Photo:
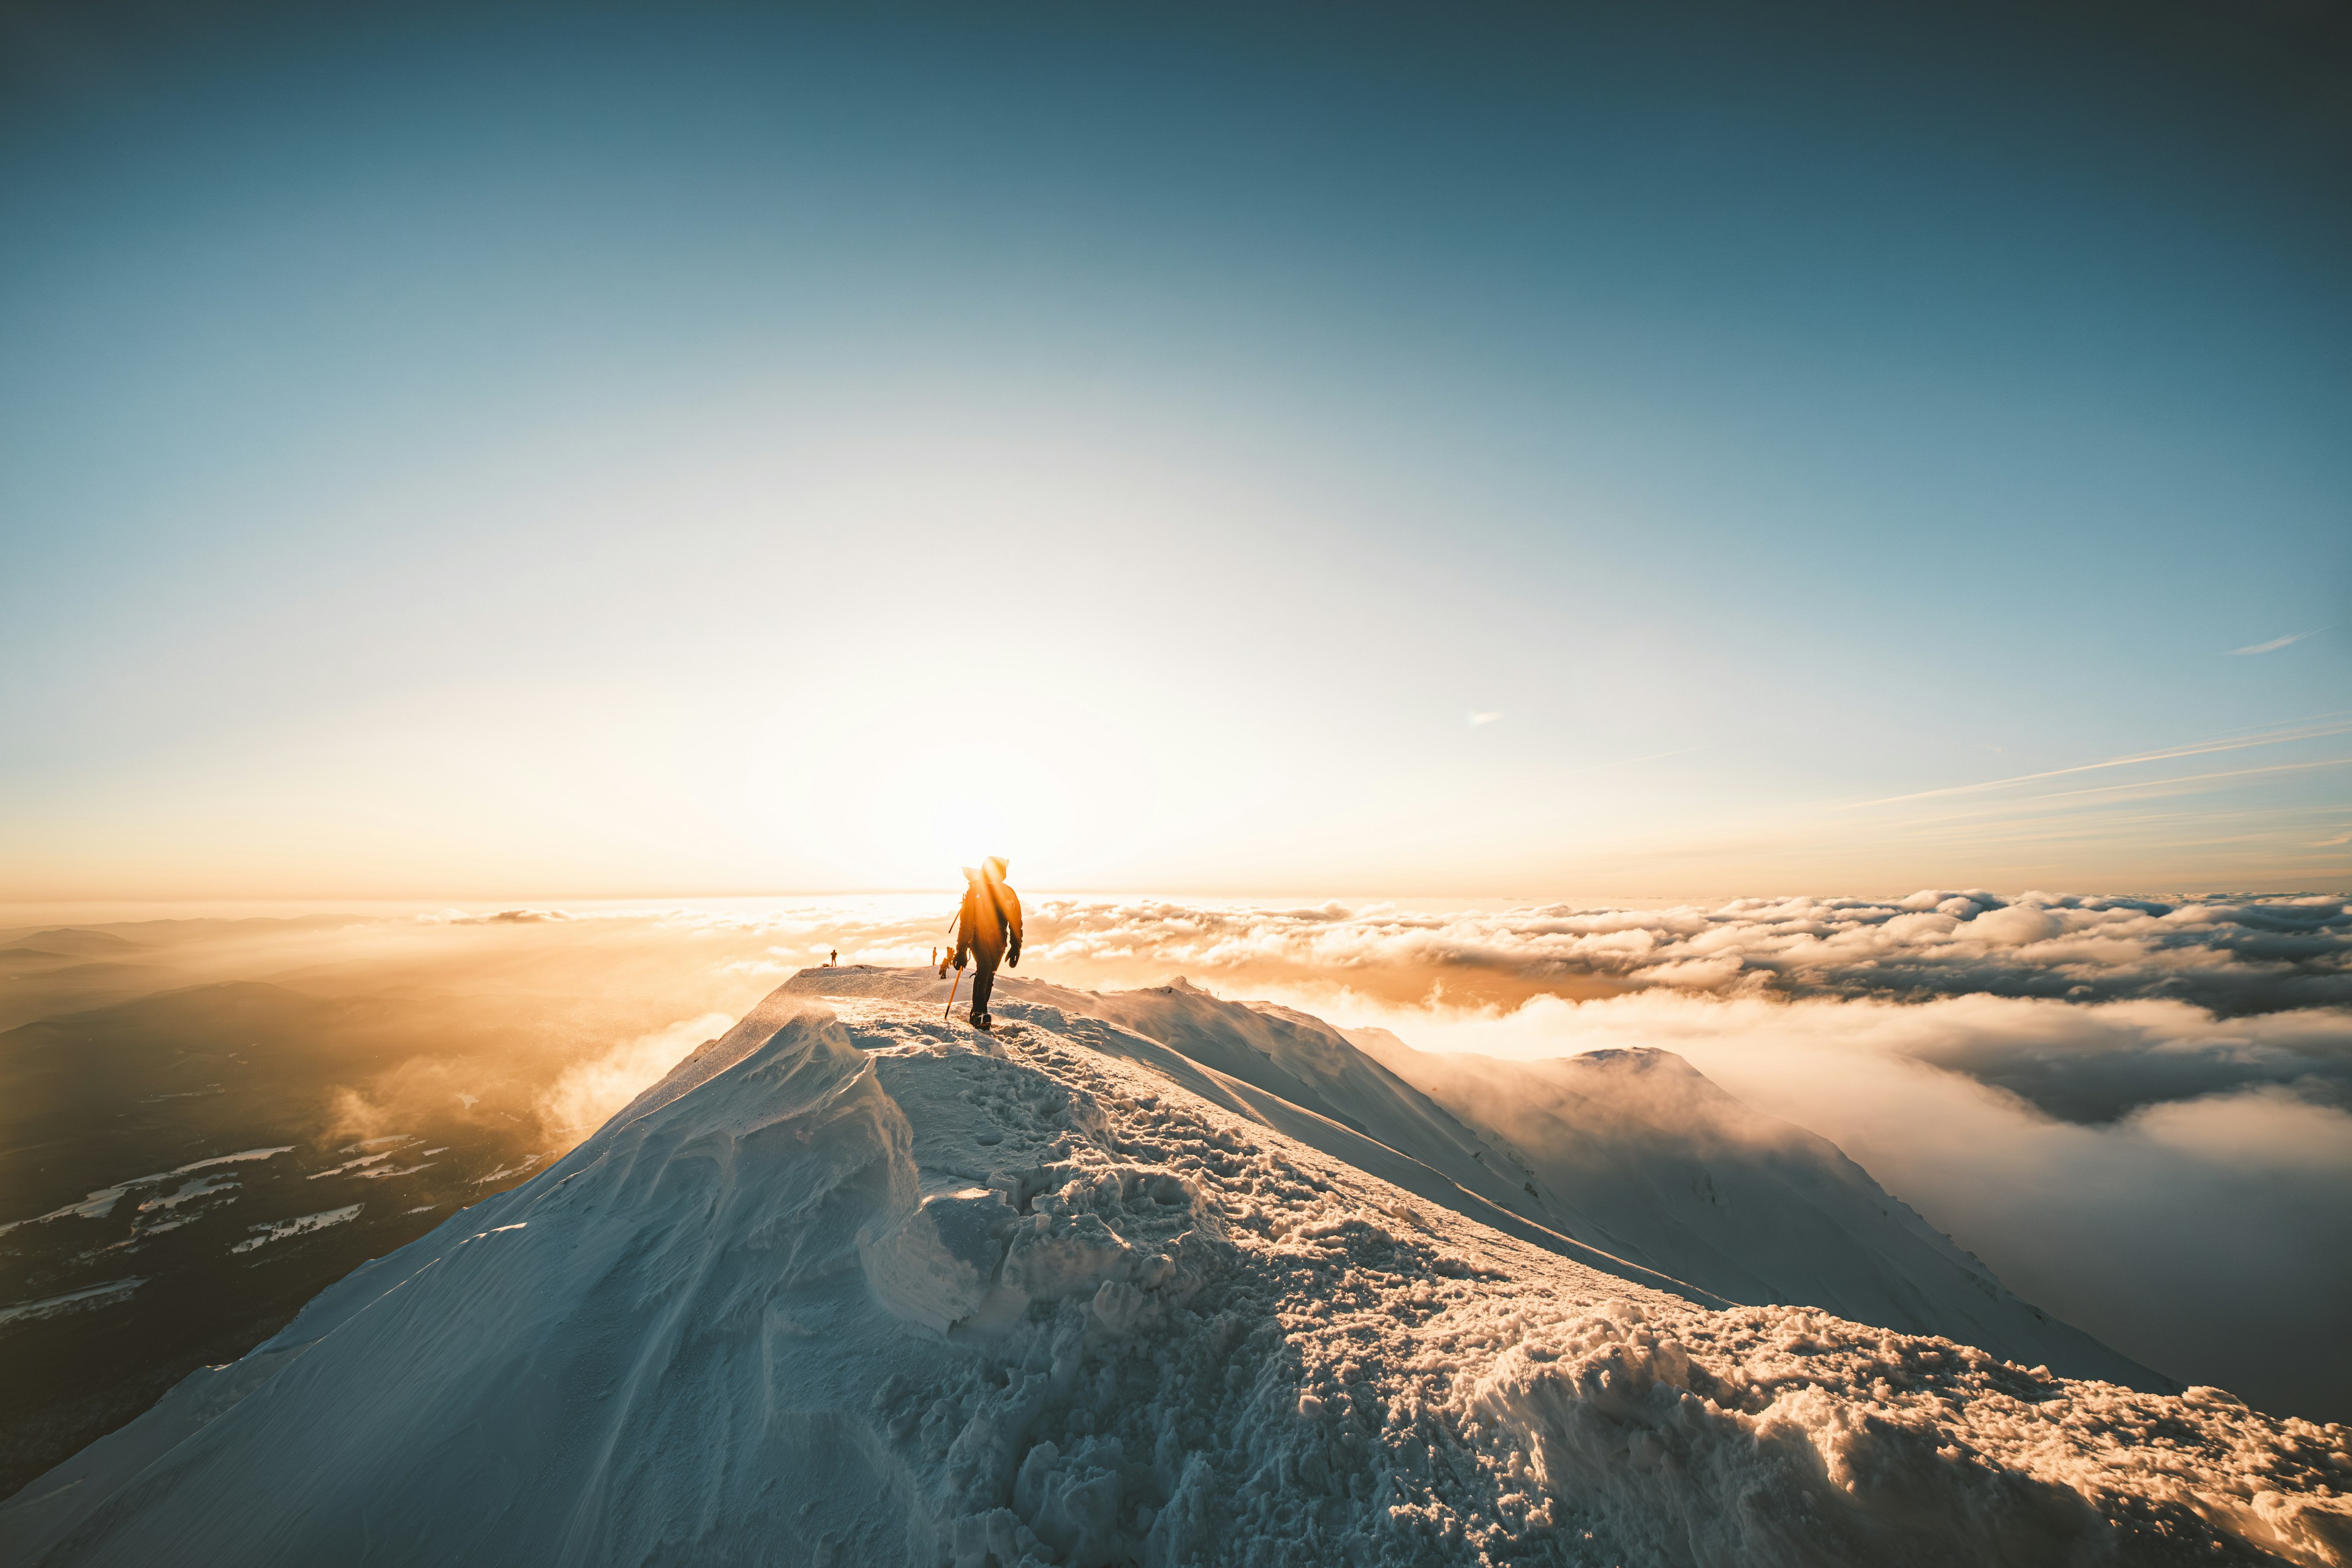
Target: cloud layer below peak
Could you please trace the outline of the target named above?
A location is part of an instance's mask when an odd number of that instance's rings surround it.
[[[1038,909],[1044,952],[1079,963],[1145,961],[1203,973],[1293,971],[1391,994],[1401,981],[1462,999],[1502,1000],[1543,992],[1582,997],[1655,988],[1717,995],[1881,997],[1900,1000],[1976,994],[2075,1001],[2179,1000],[2230,1016],[2352,1004],[2352,901],[2340,898],[2160,900],[2028,894],[2013,899],[1980,890],[1920,892],[1898,900],[1795,898],[1657,909],[1543,907],[1447,913],[1336,903],[1288,908],[1129,900],[1045,900]]]

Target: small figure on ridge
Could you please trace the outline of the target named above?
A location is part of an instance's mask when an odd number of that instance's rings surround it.
[[[957,923],[953,964],[959,972],[964,968],[968,953],[976,962],[970,1018],[973,1026],[986,1031],[992,1024],[987,1008],[999,960],[1017,967],[1022,942],[1022,911],[1016,893],[1003,881],[1008,864],[1003,857],[989,857],[978,870],[964,868],[967,886]]]

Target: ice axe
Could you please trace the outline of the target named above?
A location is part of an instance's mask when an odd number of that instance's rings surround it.
[[[943,1021],[950,1016],[956,994],[961,984],[962,965],[958,963],[954,980],[951,984],[950,993],[942,1012]],[[957,915],[951,918],[949,930],[955,931],[961,921],[961,907]],[[962,868],[969,882],[977,879],[979,873],[971,868]]]

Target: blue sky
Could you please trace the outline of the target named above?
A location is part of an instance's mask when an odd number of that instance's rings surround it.
[[[993,848],[1044,885],[1561,897],[1999,889],[2336,888],[2352,879],[2352,200],[2341,36],[2292,10],[1734,11],[1666,7],[1613,20],[1538,9],[904,7],[677,16],[59,10],[14,23],[0,101],[0,525],[12,565],[0,588],[16,678],[0,695],[0,852],[19,899],[697,893],[915,886]]]

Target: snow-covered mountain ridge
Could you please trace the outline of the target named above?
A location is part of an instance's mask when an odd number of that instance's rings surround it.
[[[2021,1363],[2160,1393],[2182,1386],[2015,1297],[1979,1261],[1886,1192],[1831,1142],[1742,1105],[1668,1051],[1609,1051],[1533,1064],[1432,1057],[1373,1030],[1356,1040],[1312,1016],[1268,1004],[1223,1001],[1186,984],[1100,995],[1022,980],[1006,991],[1074,1015],[1111,1019],[1212,1069],[1377,1140],[1370,1152],[1317,1127],[1273,1123],[1338,1157],[1466,1215],[1639,1282],[1659,1283],[1708,1305],[1813,1305],[1877,1326],[1952,1338]]]
[[[1350,1039],[1511,1152],[1554,1203],[1580,1216],[1622,1255],[1745,1304],[1811,1304],[1876,1326],[1954,1338],[2026,1364],[2046,1364],[2064,1376],[2116,1382],[2150,1392],[2178,1393],[2182,1386],[2013,1295],[1985,1265],[1889,1193],[1831,1141],[1748,1108],[1670,1051],[1619,1048],[1538,1061],[1513,1062],[1415,1052],[1382,1031],[1349,1031]]]
[[[937,985],[917,972],[822,971],[799,975],[549,1171],[345,1279],[251,1356],[196,1378],[0,1509],[0,1556],[12,1563],[2344,1563],[2352,1552],[2344,1431],[2263,1416],[2213,1390],[2171,1396],[2051,1377],[1951,1342],[1870,1328],[1794,1306],[1712,1309],[1454,1214],[1297,1137],[1229,1077],[1112,1020],[1003,994],[995,1039],[940,1020]],[[1294,1106],[1325,1141],[1366,1135]]]

